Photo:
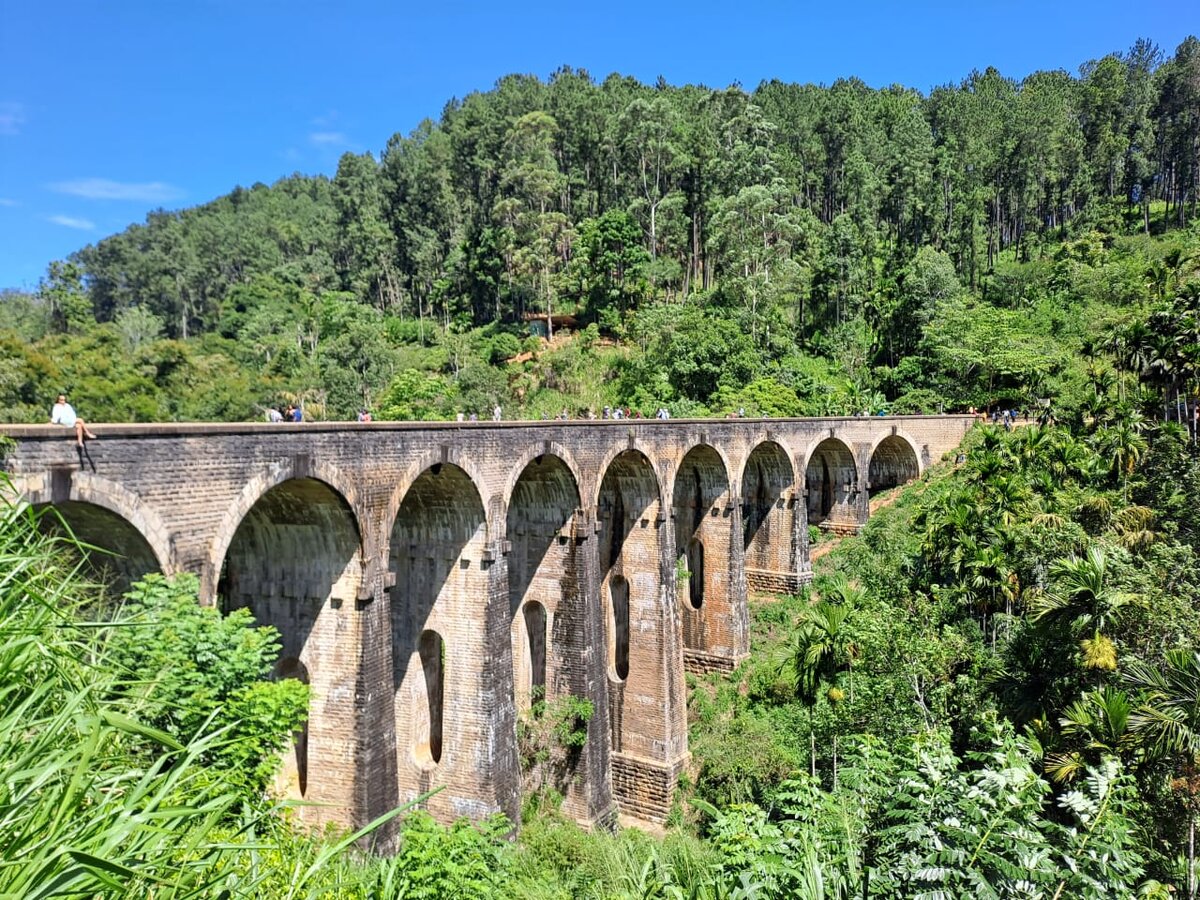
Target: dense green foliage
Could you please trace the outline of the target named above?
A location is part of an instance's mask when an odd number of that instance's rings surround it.
[[[1185,890],[1185,857],[1199,807],[1197,710],[1200,706],[1200,593],[1193,537],[1168,510],[1141,505],[1134,498],[1165,489],[1197,499],[1193,480],[1151,484],[1140,465],[1124,466],[1132,442],[1145,457],[1194,473],[1198,458],[1173,422],[1148,431],[1125,420],[1096,424],[1085,434],[1032,426],[1008,435],[992,427],[974,432],[965,464],[938,472],[875,516],[861,536],[836,549],[816,587],[822,602],[796,598],[757,608],[755,653],[733,683],[704,685],[693,694],[696,795],[719,809],[746,802],[780,828],[777,812],[811,753],[820,797],[863,819],[860,832],[813,851],[859,897],[871,871],[870,896],[915,896],[941,889],[949,896],[1051,896],[1036,885],[1079,876],[1061,896],[1129,896],[1147,875]],[[1095,868],[1063,867],[1086,849]]]
[[[199,582],[193,575],[180,575],[170,580],[153,573],[134,585],[118,613],[106,650],[106,663],[129,680],[119,688],[124,697],[139,699],[141,720],[183,742],[206,731],[235,730],[238,740],[216,744],[201,760],[225,771],[231,783],[243,778],[248,798],[261,793],[270,779],[286,740],[303,725],[308,705],[308,687],[293,679],[267,680],[279,653],[278,633],[271,627],[255,628],[249,610],[241,609],[224,615],[215,607],[199,605]]]
[[[1200,190],[1200,42],[1189,37],[1168,57],[1146,42],[1084,65],[1078,74],[1038,71],[1018,83],[990,68],[925,95],[898,86],[875,91],[852,79],[826,87],[765,82],[752,91],[647,85],[614,74],[600,82],[566,67],[545,80],[516,75],[447,105],[439,119],[392,138],[379,158],[347,154],[333,179],[295,175],[177,212],[162,211],[51,266],[37,295],[6,293],[0,301],[0,417],[36,421],[57,391],[68,390],[85,418],[96,420],[259,419],[267,403],[302,402],[312,418],[347,418],[365,405],[388,417],[445,417],[503,407],[529,417],[620,404],[649,413],[664,403],[681,413],[737,409],[771,414],[922,410],[1072,396],[1081,379],[1076,352],[1091,336],[1082,324],[1159,299],[1196,238],[1156,243],[1116,236],[1186,228]],[[527,358],[529,318],[555,329],[550,313],[569,314],[599,330]]]

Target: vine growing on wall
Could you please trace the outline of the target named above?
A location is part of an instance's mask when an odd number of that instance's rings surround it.
[[[545,699],[543,686],[533,688],[533,701],[528,712],[518,720],[518,751],[523,774],[525,796],[532,796],[552,790],[560,795],[565,792],[586,741],[588,724],[594,713],[594,706],[590,700],[569,694],[549,700]]]

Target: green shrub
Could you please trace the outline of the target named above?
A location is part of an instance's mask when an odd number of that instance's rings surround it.
[[[256,627],[249,611],[243,608],[224,615],[215,607],[199,605],[196,576],[183,574],[170,578],[152,573],[133,585],[112,628],[106,651],[107,660],[118,674],[117,693],[131,702],[146,723],[184,742],[205,730],[222,730],[226,738],[208,750],[202,759],[243,783],[246,797],[256,796],[266,787],[277,765],[280,753],[307,717],[308,687],[293,679],[267,681],[279,652],[278,632],[271,626]]]

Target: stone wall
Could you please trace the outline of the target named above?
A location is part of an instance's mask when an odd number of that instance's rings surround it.
[[[88,541],[124,555],[112,568],[119,583],[152,568],[198,573],[204,602],[247,607],[284,635],[280,674],[306,678],[313,689],[307,737],[290,753],[282,784],[323,806],[305,807],[306,817],[356,826],[437,787],[426,806],[441,819],[503,811],[516,821],[525,784],[517,749],[517,724],[537,695],[587,697],[595,708],[584,749],[555,775],[571,816],[590,824],[611,822],[617,811],[648,822],[665,819],[678,775],[688,761],[684,672],[728,671],[748,654],[747,589],[795,590],[810,578],[807,541],[809,523],[849,531],[865,523],[870,492],[911,479],[956,447],[974,419],[950,416],[800,420],[645,420],[521,423],[310,423],[295,425],[96,425],[100,438],[79,454],[66,430],[50,426],[2,426],[17,443],[6,464],[16,488],[30,503],[58,505],[66,523]]]

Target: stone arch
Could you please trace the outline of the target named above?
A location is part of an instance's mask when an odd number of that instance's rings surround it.
[[[461,471],[467,478],[485,510],[489,508],[486,492],[487,480],[482,471],[470,460],[462,458],[455,448],[448,447],[443,451],[427,453],[410,466],[398,480],[385,509],[382,535],[394,535],[400,510],[416,481],[430,472],[439,471],[448,466]],[[493,533],[493,526],[485,514],[485,527],[490,538]]]
[[[581,546],[576,532],[580,498],[577,479],[568,461],[554,454],[541,454],[528,460],[509,483],[505,531],[508,543],[509,610],[514,664],[514,698],[518,711],[529,711],[537,682],[534,657],[541,653],[541,688],[546,699],[580,691],[585,681],[582,659],[588,648],[583,645],[584,621]],[[535,623],[527,612],[531,604],[541,610],[541,618]],[[529,630],[536,623],[541,629]]]
[[[915,444],[907,435],[895,431],[875,441],[870,451],[868,469],[868,488],[871,495],[915,480],[920,474],[922,470],[920,455]]]
[[[627,449],[615,454],[603,473],[598,494],[597,513],[600,529],[598,549],[610,665],[610,716],[613,750],[653,756],[649,738],[627,724],[645,712],[633,698],[651,696],[656,689],[653,678],[666,644],[679,638],[662,634],[663,624],[660,606],[663,596],[661,487],[648,457],[637,449]],[[627,648],[621,645],[627,635]]]
[[[61,477],[69,483],[56,491],[54,487],[24,492],[26,500],[36,508],[56,510],[42,514],[40,524],[43,530],[61,532],[64,526],[81,542],[104,552],[87,554],[89,567],[97,579],[110,585],[118,595],[128,590],[132,582],[151,572],[173,572],[173,555],[168,531],[158,514],[135,494],[119,483],[86,472],[64,471],[51,473],[49,479],[52,485]],[[56,501],[55,493],[66,495]]]
[[[518,483],[525,474],[530,464],[545,457],[553,457],[566,468],[576,488],[577,494],[582,497],[583,485],[585,484],[583,471],[569,449],[557,442],[547,441],[529,447],[518,456],[506,480],[503,493],[505,509],[510,509],[513,502],[513,493]]]
[[[147,574],[162,570],[155,551],[139,530],[126,518],[104,506],[87,502],[70,500],[39,507],[38,528],[45,533],[72,537],[79,542],[84,564],[90,578],[120,596],[130,590],[132,584]]]
[[[741,641],[729,635],[731,623],[738,621],[737,602],[731,578],[732,553],[743,549],[731,547],[733,507],[728,465],[720,453],[709,444],[698,444],[687,452],[676,470],[671,493],[675,556],[675,589],[680,607],[685,658],[691,666],[694,653],[737,657]]]
[[[224,561],[235,533],[251,509],[265,494],[286,481],[309,478],[323,483],[340,496],[349,511],[360,545],[364,537],[355,510],[360,509],[354,484],[334,466],[302,456],[276,460],[265,470],[249,480],[224,515],[211,542],[208,558],[201,575],[201,602],[214,602],[217,585]]]
[[[390,531],[388,567],[395,584],[390,590],[392,684],[396,743],[395,754],[402,803],[440,786],[449,788],[428,800],[428,808],[449,820],[458,816],[452,795],[471,795],[473,779],[481,768],[479,735],[490,733],[484,700],[487,666],[498,664],[488,636],[489,607],[493,601],[489,573],[494,561],[487,539],[487,517],[476,480],[459,464],[434,462],[413,478],[397,507]]]
[[[695,461],[694,454],[701,454],[704,458],[704,465],[720,470],[727,484],[733,485],[735,465],[725,450],[719,446],[703,441],[698,441],[689,447],[688,451],[673,469],[667,473],[668,477],[664,482],[664,488],[670,488],[670,493],[664,496],[664,501],[673,511],[680,502],[687,506],[695,500],[690,494],[677,501],[675,491],[680,484],[680,476],[686,466],[690,468]]]
[[[309,715],[304,744],[304,778],[297,780],[306,800],[323,805],[301,807],[300,816],[311,821],[341,820],[354,806],[353,780],[344,776],[347,761],[355,759],[355,730],[347,725],[353,716],[353,699],[357,677],[356,603],[363,580],[362,546],[357,520],[346,497],[325,481],[311,477],[294,477],[279,481],[260,495],[247,511],[229,540],[215,594],[224,611],[247,607],[259,624],[274,626],[280,634],[281,658],[307,675],[310,688]]]
[[[594,481],[594,505],[598,506],[605,487],[604,480],[617,460],[630,454],[640,457],[644,460],[649,471],[654,479],[656,495],[655,501],[661,509],[666,509],[669,501],[665,495],[666,485],[660,484],[649,448],[631,439],[629,442],[610,448],[601,459],[595,470],[598,474]]]
[[[850,447],[838,437],[829,436],[815,443],[806,455],[805,482],[807,494],[807,519],[810,524],[833,530],[854,529],[859,524],[857,506],[859,476],[854,454]]]
[[[781,444],[773,440],[763,440],[755,446],[747,457],[743,468],[741,486],[743,548],[748,582],[753,588],[776,590],[786,586],[779,579],[797,572],[797,509],[794,498],[796,476],[789,454]]]

